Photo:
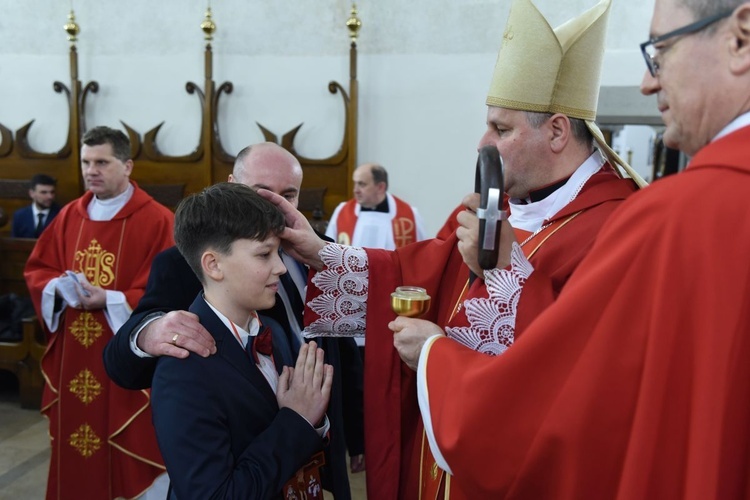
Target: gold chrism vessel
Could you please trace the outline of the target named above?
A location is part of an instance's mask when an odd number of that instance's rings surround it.
[[[429,311],[431,299],[424,288],[413,286],[399,286],[391,295],[391,303],[392,309],[397,315],[415,318],[421,317]]]

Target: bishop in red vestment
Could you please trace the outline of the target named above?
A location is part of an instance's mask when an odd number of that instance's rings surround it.
[[[365,374],[365,448],[368,477],[368,495],[374,498],[435,498],[447,481],[423,442],[422,423],[417,411],[414,372],[399,360],[388,325],[396,316],[390,309],[390,294],[400,284],[423,287],[432,298],[431,310],[424,318],[447,330],[451,338],[485,354],[504,354],[531,321],[557,298],[614,209],[637,188],[632,180],[619,178],[612,165],[624,163],[605,145],[592,121],[595,117],[605,29],[610,2],[605,0],[554,31],[529,0],[515,1],[488,97],[487,130],[479,146],[495,145],[505,161],[506,193],[514,199],[510,218],[519,231],[526,230],[510,269],[493,269],[469,286],[469,272],[457,245],[457,235],[442,231],[438,239],[412,244],[392,252],[369,249],[342,248],[330,245],[321,252],[325,269],[314,277],[308,290],[307,331],[317,334],[367,331]],[[452,499],[461,494],[460,488],[449,488]],[[606,158],[595,151],[594,141]]]
[[[365,368],[366,461],[368,470],[368,495],[385,498],[417,498],[419,494],[421,427],[416,401],[414,372],[402,363],[393,347],[392,335],[387,324],[396,317],[390,308],[390,293],[398,286],[406,284],[425,288],[432,299],[432,307],[425,318],[439,325],[470,329],[480,333],[481,325],[471,323],[461,305],[466,297],[486,298],[488,294],[484,281],[477,280],[468,296],[469,272],[458,249],[455,232],[445,240],[427,240],[392,251],[328,245],[322,252],[327,268],[314,277],[308,291],[309,307],[306,311],[306,322],[315,334],[352,331],[368,332],[367,362]],[[528,281],[520,295],[530,294],[529,304],[518,310],[523,321],[536,314],[556,297],[577,265],[589,250],[595,236],[613,210],[636,189],[632,181],[618,177],[606,166],[585,183],[578,197],[549,221],[554,231],[538,233],[538,238],[531,238],[527,248],[535,251],[529,259],[538,277]],[[501,305],[486,304],[499,316]],[[499,346],[496,334],[491,345]]]
[[[132,498],[141,494],[164,469],[152,425],[148,391],[132,391],[119,388],[107,377],[102,360],[103,348],[114,333],[105,309],[87,310],[68,306],[64,310],[54,331],[48,331],[48,347],[41,361],[45,384],[41,411],[49,418],[52,452],[47,493],[47,499],[85,498],[89,499]],[[111,220],[92,220],[86,211],[94,195],[90,191],[66,206],[39,239],[26,265],[25,276],[38,316],[42,318],[42,291],[51,279],[60,277],[67,270],[82,273],[90,284],[123,293],[129,306],[134,306],[144,292],[152,259],[160,251],[173,245],[172,232],[173,214],[132,182],[133,195]]]
[[[604,228],[591,251],[558,298],[500,358],[484,357],[448,339],[433,336],[421,352],[419,377],[439,453],[470,498],[747,498],[750,463],[750,364],[746,363],[750,352],[750,224],[745,197],[750,191],[749,125],[701,149],[685,172],[661,181],[626,201]],[[705,197],[707,185],[722,198],[695,211],[696,200]],[[493,384],[491,394],[480,388]]]

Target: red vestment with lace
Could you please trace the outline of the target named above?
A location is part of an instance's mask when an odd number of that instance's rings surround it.
[[[423,318],[442,326],[469,327],[468,319],[459,305],[462,298],[487,297],[483,280],[476,280],[468,297],[466,293],[469,272],[458,250],[454,232],[444,240],[427,240],[392,251],[366,249],[369,269],[366,320],[367,342],[365,370],[365,449],[368,474],[368,496],[372,498],[419,498],[422,438],[422,426],[416,402],[415,373],[401,362],[393,346],[392,333],[386,326],[395,316],[390,307],[390,293],[399,285],[421,286],[427,290],[432,299],[430,312]],[[576,198],[548,222],[566,225],[544,241],[530,260],[540,275],[523,287],[523,295],[534,297],[518,311],[523,323],[552,302],[574,269],[590,248],[595,236],[611,213],[635,188],[631,181],[619,179],[611,170],[606,169],[591,177]],[[311,308],[306,308],[306,325],[319,318]],[[311,285],[308,290],[308,301],[321,291]],[[421,468],[426,472],[431,471],[431,463]],[[538,243],[532,239],[529,244]]]
[[[507,352],[499,357],[485,357],[450,340],[439,338],[426,346],[426,392],[437,444],[463,493],[471,498],[686,498],[750,498],[747,478],[750,467],[750,323],[750,227],[746,198],[750,190],[750,127],[744,127],[702,148],[684,172],[661,180],[627,200],[608,221],[589,253],[555,302],[530,324]],[[719,195],[706,202],[707,190]],[[478,388],[492,386],[491,394]]]

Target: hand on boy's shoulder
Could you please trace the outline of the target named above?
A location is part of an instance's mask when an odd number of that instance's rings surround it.
[[[324,363],[324,353],[314,341],[302,346],[294,369],[285,366],[279,380],[277,391],[277,400],[280,408],[287,407],[301,415],[316,428],[323,419],[330,397],[333,375],[333,366]]]
[[[190,352],[206,357],[216,352],[215,340],[199,321],[198,316],[190,312],[178,310],[170,312],[146,325],[139,335],[137,342],[139,348],[153,356],[170,356],[180,358],[186,358]]]

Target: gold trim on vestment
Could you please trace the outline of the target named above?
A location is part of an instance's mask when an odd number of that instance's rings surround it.
[[[134,453],[114,442],[113,439],[123,432],[134,420],[150,407],[150,395],[148,391],[144,389],[139,391],[146,397],[146,403],[139,409],[118,429],[109,436],[108,441],[109,444],[123,453],[135,459],[158,468],[162,470],[166,470],[165,466],[161,465]]]
[[[570,215],[559,224],[543,238],[541,242],[526,256],[529,261],[531,258],[548,239],[560,229],[566,225],[566,224],[585,211],[584,209]],[[545,230],[544,230],[532,235],[523,242],[522,247],[527,243],[534,239],[537,236],[545,233]],[[554,224],[554,223],[546,227],[543,229],[550,229]]]
[[[426,437],[426,431],[423,427],[422,435],[422,439],[420,453],[420,472],[418,480],[419,482],[418,498],[422,499],[422,485],[423,469],[424,449]],[[428,340],[422,350],[426,350],[425,354],[425,363],[427,363],[429,359],[429,353],[432,347],[440,337],[436,337],[430,341]],[[425,383],[424,390],[429,406],[429,389]],[[440,473],[446,472],[438,466],[437,469]],[[427,369],[425,365],[425,373]],[[438,478],[441,476],[438,473]],[[434,465],[437,465],[436,461]]]
[[[125,236],[125,231],[126,225],[128,218],[122,220],[121,235],[119,240],[118,251],[118,257],[117,261],[115,265],[115,280],[113,286],[113,290],[118,290],[118,280],[120,275],[119,272],[119,267],[120,263],[123,259],[119,258],[122,254],[123,250],[122,247],[124,242]],[[127,303],[127,299],[125,302]]]

